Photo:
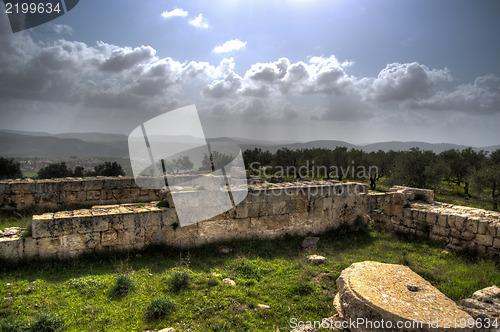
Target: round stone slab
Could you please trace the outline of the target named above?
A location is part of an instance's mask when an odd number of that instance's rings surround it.
[[[334,302],[335,307],[340,316],[348,323],[358,322],[348,327],[352,331],[362,331],[375,329],[384,330],[427,331],[449,331],[457,328],[468,327],[473,323],[473,318],[468,314],[460,309],[456,304],[428,282],[406,266],[367,261],[353,264],[342,272],[336,283],[339,291]]]

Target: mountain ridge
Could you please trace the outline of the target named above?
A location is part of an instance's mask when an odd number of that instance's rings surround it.
[[[103,133],[73,133],[55,134],[0,130],[0,156],[4,157],[25,158],[31,157],[52,158],[65,158],[73,156],[80,157],[105,157],[128,158],[128,144],[126,135]],[[395,141],[381,142],[359,145],[337,140],[319,140],[304,142],[282,141],[277,143],[251,139],[220,137],[207,139],[210,141],[228,141],[239,145],[242,150],[260,148],[265,151],[275,152],[279,149],[285,147],[291,150],[319,148],[334,149],[339,146],[351,149],[358,149],[366,152],[387,151],[391,150],[398,151],[404,151],[414,147],[424,150],[429,150],[439,153],[449,149],[456,149],[461,150],[470,146],[447,143],[430,143],[414,141],[407,142]],[[193,139],[191,136],[162,136],[167,144],[183,144]],[[476,151],[493,151],[500,148],[500,144],[483,147],[471,147]]]

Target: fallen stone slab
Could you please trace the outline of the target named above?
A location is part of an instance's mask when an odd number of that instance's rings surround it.
[[[425,331],[450,331],[450,328],[465,328],[473,321],[472,317],[428,282],[406,266],[366,261],[353,264],[342,272],[336,283],[339,291],[335,298],[334,305],[341,318],[348,323],[355,322],[357,323],[348,327],[351,331],[384,330]]]
[[[462,300],[460,303],[461,308],[468,313],[474,318],[485,323],[489,321],[492,322],[496,320],[498,330],[500,330],[500,288],[496,286],[491,286],[475,292],[471,298]]]

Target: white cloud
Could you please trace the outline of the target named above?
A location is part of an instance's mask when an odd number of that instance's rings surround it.
[[[58,34],[67,34],[71,35],[73,32],[73,28],[70,26],[63,24],[53,24],[52,27],[53,31]]]
[[[212,52],[215,53],[226,53],[243,49],[245,48],[247,43],[243,42],[238,39],[235,39],[227,41],[221,45],[216,46],[213,50]]]
[[[451,82],[451,76],[448,69],[431,69],[414,61],[413,63],[393,63],[389,64],[379,73],[377,78],[372,79],[368,87],[362,93],[366,100],[386,102],[396,101],[399,102],[407,100],[416,100],[430,97],[447,82]]]
[[[188,14],[188,12],[180,8],[177,8],[171,11],[166,11],[162,12],[161,16],[165,18],[180,17],[186,17]]]
[[[209,27],[209,23],[207,19],[202,16],[204,15],[200,14],[197,17],[191,20],[189,20],[189,24],[197,28],[205,29]]]

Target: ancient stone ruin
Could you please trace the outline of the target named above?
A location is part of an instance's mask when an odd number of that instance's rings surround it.
[[[39,256],[72,257],[88,251],[140,249],[150,244],[166,244],[178,247],[187,248],[217,241],[254,238],[274,238],[287,234],[305,235],[345,226],[357,228],[372,219],[375,225],[395,231],[444,241],[455,250],[474,250],[479,254],[498,260],[500,256],[500,213],[434,202],[432,190],[401,187],[394,187],[389,193],[368,193],[366,185],[354,183],[339,183],[335,181],[308,181],[274,184],[260,183],[250,186],[247,198],[235,208],[208,220],[185,227],[180,227],[174,208],[155,206],[162,197],[159,191],[137,188],[132,178],[99,178],[28,181],[0,181],[0,209],[10,209],[49,208],[59,210],[69,206],[75,208],[95,205],[91,208],[34,215],[32,222],[32,236],[24,237],[20,235],[21,230],[7,229],[0,233],[0,258],[12,259]],[[197,192],[187,191],[183,194],[188,199]]]
[[[30,181],[0,181],[0,210],[42,209],[67,210],[33,215],[30,236],[25,236],[22,229],[14,227],[0,231],[0,258],[10,260],[38,257],[51,257],[68,258],[95,251],[140,249],[152,244],[162,244],[182,248],[188,248],[219,241],[239,239],[272,239],[288,234],[304,236],[342,227],[357,229],[372,220],[374,225],[398,232],[444,241],[454,250],[474,250],[477,254],[500,260],[500,213],[434,202],[434,193],[430,190],[394,186],[388,193],[370,193],[364,184],[330,181],[307,181],[273,184],[259,181],[250,186],[246,199],[232,209],[205,221],[181,227],[172,202],[162,205],[157,202],[165,197],[159,191],[142,189],[136,186],[132,178],[100,178]],[[407,267],[373,262],[355,263],[343,272],[337,281],[339,290],[335,302],[338,314],[332,321],[342,322],[362,318],[364,324],[350,330],[367,330],[366,324],[378,322],[383,318],[386,322],[421,323],[416,327],[403,327],[408,331],[444,329],[444,318],[462,321],[474,318],[498,318],[500,310],[498,301],[499,289],[495,286],[476,292],[471,299],[463,300],[460,307]],[[305,250],[314,250],[319,238],[307,237],[302,244]],[[196,195],[196,190],[181,193],[188,200]],[[310,255],[314,261],[321,263],[321,256]]]

